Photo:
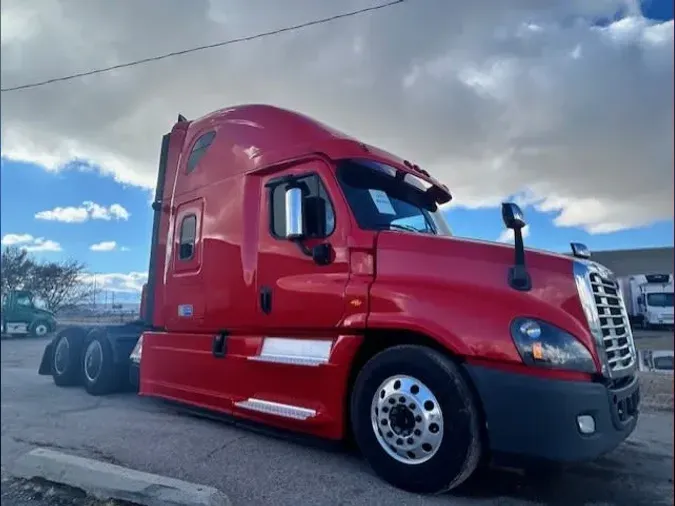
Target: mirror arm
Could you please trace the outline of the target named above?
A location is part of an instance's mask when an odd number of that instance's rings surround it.
[[[307,256],[312,256],[312,250],[305,245],[302,239],[293,239],[290,241],[294,243],[297,245],[301,252]]]
[[[514,242],[515,254],[514,265],[509,269],[508,280],[510,286],[515,289],[521,291],[529,291],[532,286],[531,278],[525,264],[525,258],[524,243],[521,228],[514,228]]]

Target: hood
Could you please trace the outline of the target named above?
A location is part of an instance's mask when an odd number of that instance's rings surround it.
[[[35,308],[35,314],[38,315],[49,318],[54,319],[55,319],[55,314],[51,311],[44,309],[39,308]]]
[[[493,347],[496,338],[510,340],[509,325],[513,318],[523,316],[538,318],[553,324],[573,334],[590,349],[595,349],[579,299],[573,272],[573,257],[535,250],[526,250],[525,259],[532,281],[532,290],[525,292],[514,290],[507,283],[508,270],[513,264],[515,254],[513,245],[447,237],[384,231],[377,235],[376,280],[371,291],[374,318],[394,318],[402,315],[425,314],[438,332],[449,331],[455,338],[466,342],[464,352],[485,354],[485,347]],[[512,358],[521,361],[514,346]]]

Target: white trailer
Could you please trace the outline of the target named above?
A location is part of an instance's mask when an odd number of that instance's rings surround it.
[[[646,329],[657,327],[673,327],[673,276],[669,274],[650,274],[648,275],[635,275],[619,279],[628,316],[633,324]]]

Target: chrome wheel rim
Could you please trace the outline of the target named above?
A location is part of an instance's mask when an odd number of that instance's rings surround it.
[[[68,339],[64,337],[58,341],[54,354],[54,371],[59,375],[64,374],[68,365],[69,359],[69,344]]]
[[[85,353],[83,367],[85,375],[88,381],[95,382],[99,375],[102,367],[103,356],[101,345],[98,340],[93,340],[88,346]]]
[[[443,439],[444,423],[442,410],[434,394],[424,383],[413,377],[404,375],[397,375],[386,379],[375,392],[371,405],[371,422],[377,440],[386,453],[397,461],[411,465],[421,464],[429,460],[437,453]]]
[[[40,337],[45,335],[48,333],[48,329],[46,325],[42,324],[40,324],[35,327],[35,335]]]

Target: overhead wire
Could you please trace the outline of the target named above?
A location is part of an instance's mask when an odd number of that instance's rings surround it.
[[[214,43],[171,52],[155,56],[86,71],[26,84],[0,89],[1,93],[12,92],[46,86],[54,83],[68,81],[84,77],[149,63],[191,53],[250,41],[277,35],[339,20],[391,7],[405,2],[407,0],[392,0],[388,2],[310,21],[273,30]]]

